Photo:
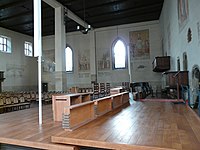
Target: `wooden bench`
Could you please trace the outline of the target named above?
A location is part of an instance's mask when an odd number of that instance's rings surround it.
[[[129,104],[129,94],[130,93],[126,92],[121,93],[123,94],[122,99],[122,104],[124,105],[125,104]]]
[[[123,87],[117,87],[115,88],[111,88],[110,91],[111,95],[118,94],[119,93],[124,92],[124,91]]]
[[[64,113],[62,119],[62,125],[65,130],[70,131],[71,131],[91,121],[95,119],[95,115],[94,106],[95,101],[87,101],[89,102],[85,102],[78,104],[70,106],[65,106],[64,109]]]
[[[97,117],[103,115],[112,110],[112,96],[105,96],[107,97],[100,98],[96,100],[95,101],[95,114]]]
[[[115,109],[123,105],[122,100],[123,93],[120,93],[112,95],[112,108]]]
[[[127,92],[122,92],[124,93],[113,94],[115,95],[108,96],[91,101],[90,102],[90,97],[91,93],[80,93],[63,95],[53,95],[52,97],[53,103],[52,107],[53,111],[54,121],[62,121],[62,125],[65,130],[70,131],[71,131],[93,120],[98,117],[103,115],[129,102],[129,93]]]
[[[81,104],[79,103],[90,101],[90,95],[93,93],[75,93],[73,94],[60,94],[52,95],[52,103],[53,117],[54,121],[62,121],[62,116],[64,112],[64,107],[71,106],[77,104]]]

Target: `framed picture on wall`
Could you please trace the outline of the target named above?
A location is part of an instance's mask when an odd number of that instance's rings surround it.
[[[189,12],[188,4],[188,0],[178,0],[178,20],[180,32],[182,30],[187,23],[188,22]]]
[[[129,32],[129,37],[130,45],[129,43],[130,49],[130,56],[131,60],[136,59],[134,58],[145,59],[149,59],[150,55],[150,51],[149,38],[149,31],[148,29],[146,30],[133,31]]]
[[[79,71],[89,71],[90,69],[90,60],[89,56],[90,56],[89,50],[85,49],[87,50],[83,50],[83,52],[81,51],[79,51],[78,58],[78,64],[79,66],[78,67]]]

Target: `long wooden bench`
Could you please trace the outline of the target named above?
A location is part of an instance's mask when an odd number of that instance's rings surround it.
[[[54,121],[62,121],[62,125],[65,130],[69,130],[70,131],[75,129],[93,120],[97,117],[101,116],[129,102],[129,93],[127,92],[122,92],[124,93],[120,93],[108,96],[91,101],[90,97],[91,93],[85,93],[65,94],[53,95],[52,98],[52,103],[53,115]]]
[[[94,107],[95,111],[95,114],[97,117],[103,115],[108,112],[112,110],[112,96],[105,96],[107,97],[100,98],[96,100],[95,101],[95,109]]]
[[[92,101],[87,101],[89,102],[85,102],[78,104],[64,107],[64,112],[62,121],[62,125],[65,130],[69,130],[70,131],[75,129],[95,119],[94,103],[96,102]]]
[[[115,109],[123,105],[122,100],[123,93],[120,93],[112,95],[112,108]]]
[[[90,98],[91,93],[76,93],[74,94],[60,94],[52,95],[52,103],[53,117],[54,121],[62,121],[62,116],[64,112],[64,107],[67,107],[78,104],[92,100]]]
[[[130,93],[126,92],[121,93],[123,94],[122,99],[122,104],[124,105],[125,104],[129,104],[129,94]]]

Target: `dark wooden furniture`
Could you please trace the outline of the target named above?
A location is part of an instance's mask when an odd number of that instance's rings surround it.
[[[131,87],[134,98],[134,100],[137,100],[139,97],[139,99],[143,99],[147,97],[145,96],[149,96],[148,95],[153,93],[152,89],[149,83],[147,82],[132,82],[134,83],[130,83],[130,87]]]
[[[2,83],[5,79],[4,76],[4,72],[2,71],[0,71],[0,94],[2,91]]]
[[[165,71],[170,70],[170,56],[158,56],[160,57],[155,57],[155,58],[152,63],[153,67],[153,71],[156,72],[161,72]]]
[[[168,72],[164,72],[163,74],[166,80],[166,86],[172,88],[176,88],[178,83],[179,86],[183,85],[187,85],[189,84],[188,81],[188,71],[170,71]]]
[[[110,95],[110,83],[106,83],[106,94],[107,96]]]
[[[95,99],[99,98],[99,83],[96,83],[96,81],[93,85],[93,99]]]
[[[104,97],[106,94],[105,87],[105,83],[99,83],[100,87],[100,91],[99,95],[100,97]]]
[[[189,85],[188,76],[188,71],[168,71],[170,72],[165,72],[163,73],[163,77],[164,77],[166,82],[165,85],[165,89],[169,97],[174,98],[179,98],[177,99],[181,98],[181,94],[180,96],[181,90],[181,86],[187,86]]]

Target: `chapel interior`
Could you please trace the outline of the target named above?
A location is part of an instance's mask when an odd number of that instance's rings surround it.
[[[194,0],[103,0],[99,1],[85,0],[0,0],[0,149],[5,150],[9,149],[24,150],[44,149],[61,150],[101,150],[106,149],[143,150],[200,150],[200,106],[199,102],[200,96],[200,28],[200,1]]]

